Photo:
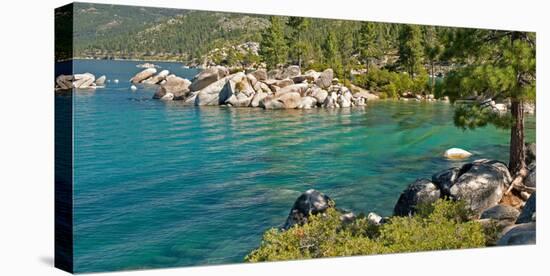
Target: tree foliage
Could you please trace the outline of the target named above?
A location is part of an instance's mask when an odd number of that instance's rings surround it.
[[[508,166],[513,175],[519,175],[525,168],[524,129],[523,108],[524,102],[535,101],[536,79],[536,63],[535,34],[526,32],[485,30],[475,29],[462,29],[449,34],[447,55],[463,65],[449,75],[445,82],[445,92],[453,98],[463,98],[467,96],[476,96],[476,101],[468,105],[464,105],[457,109],[455,115],[455,124],[460,127],[474,128],[492,123],[497,126],[510,128],[510,158]],[[496,116],[483,109],[483,104],[495,99],[510,99],[511,105],[511,116]]]
[[[304,57],[308,56],[308,53],[311,49],[311,45],[305,41],[304,36],[309,30],[310,22],[310,18],[298,17],[289,17],[287,24],[291,30],[288,35],[289,47],[289,58],[291,62],[300,66],[301,68]]]
[[[372,60],[380,58],[383,54],[383,50],[380,44],[380,40],[383,39],[381,33],[377,30],[377,26],[381,26],[375,23],[369,22],[362,22],[360,28],[358,32],[358,44],[360,51],[359,50],[360,57],[362,61],[365,65],[368,73],[369,68]]]
[[[287,45],[285,41],[283,21],[280,16],[271,16],[269,20],[271,26],[264,30],[262,37],[260,48],[260,53],[263,59],[266,63],[269,68],[273,68],[278,66],[280,64],[285,64],[287,60]]]
[[[423,59],[423,55],[422,34],[420,26],[416,25],[403,25],[399,35],[399,62],[412,77],[421,70],[422,66]]]

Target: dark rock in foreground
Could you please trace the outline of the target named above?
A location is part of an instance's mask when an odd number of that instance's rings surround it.
[[[415,213],[418,206],[422,204],[429,204],[433,203],[439,199],[441,195],[440,191],[437,186],[430,181],[426,179],[418,179],[413,183],[408,186],[402,193],[399,198],[394,208],[394,215],[399,216],[406,216],[411,215]]]
[[[441,193],[442,196],[446,197],[450,197],[450,189],[453,184],[454,184],[458,177],[460,172],[460,168],[454,167],[455,168],[450,168],[439,172],[432,175],[432,182],[440,189]]]
[[[525,204],[521,213],[517,219],[515,224],[520,224],[530,222],[534,221],[533,220],[533,215],[535,214],[536,210],[536,192],[534,192],[529,198]]]
[[[536,244],[536,222],[529,222],[531,223],[516,224],[518,225],[511,226],[504,230],[504,235],[498,240],[497,245],[517,245]]]
[[[500,161],[481,159],[465,165],[461,169],[462,173],[450,189],[451,196],[456,199],[465,201],[468,207],[476,213],[479,214],[484,210],[493,206],[497,205],[502,198],[505,188],[511,183],[511,176],[506,165]]]
[[[519,216],[520,212],[515,208],[510,206],[502,205],[497,205],[483,211],[480,217],[480,219],[485,219],[504,220],[508,220],[515,221],[518,216]]]
[[[313,189],[310,189],[300,195],[295,202],[289,214],[283,229],[288,229],[297,224],[301,225],[307,222],[307,217],[326,211],[330,206],[331,199],[329,197],[318,191]]]

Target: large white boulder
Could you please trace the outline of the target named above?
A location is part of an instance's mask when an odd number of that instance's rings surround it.
[[[452,159],[464,159],[468,158],[472,156],[472,153],[469,152],[465,150],[458,148],[451,148],[447,150],[446,150],[443,155],[445,158]]]
[[[131,82],[135,84],[135,83],[139,83],[149,78],[158,72],[156,68],[147,68],[140,72],[130,79]]]

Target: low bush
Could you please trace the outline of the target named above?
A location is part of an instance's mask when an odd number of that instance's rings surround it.
[[[423,207],[415,216],[405,217],[393,217],[386,223],[381,226],[372,225],[362,216],[350,223],[342,223],[340,219],[340,213],[333,208],[322,214],[311,216],[305,225],[296,225],[286,231],[271,229],[264,234],[260,247],[253,251],[244,258],[247,262],[286,260],[376,254],[464,248],[483,247],[486,243],[485,231],[480,224],[474,221],[468,221],[469,213],[462,202],[439,200],[434,205]]]
[[[385,69],[378,69],[373,67],[369,69],[368,73],[355,76],[355,80],[354,81],[357,85],[370,90],[385,93],[388,97],[393,98],[397,97],[400,94],[406,92],[411,92],[419,94],[427,92],[429,89],[428,85],[429,77],[426,71],[422,71],[413,78],[406,73],[389,71]]]

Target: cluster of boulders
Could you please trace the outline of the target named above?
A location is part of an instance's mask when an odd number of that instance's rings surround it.
[[[55,86],[56,90],[67,90],[75,88],[78,89],[93,89],[101,87],[104,87],[106,80],[106,76],[102,76],[96,79],[94,75],[90,73],[82,73],[84,74],[65,75],[61,75],[57,76],[55,80],[56,84]]]
[[[494,226],[501,230],[496,245],[532,244],[536,243],[536,185],[536,160],[535,147],[534,143],[526,145],[527,151],[526,161],[529,169],[528,175],[525,179],[523,185],[532,188],[527,191],[520,192],[513,190],[511,194],[507,194],[512,181],[512,177],[506,165],[500,161],[482,159],[467,163],[459,167],[450,168],[439,172],[432,175],[431,179],[418,179],[406,187],[395,204],[393,212],[393,216],[409,216],[414,214],[419,206],[433,203],[442,198],[449,200],[461,200],[472,213],[472,218],[485,227]],[[306,222],[309,215],[321,213],[330,207],[330,198],[315,190],[308,190],[299,197],[294,204],[283,227],[283,231],[297,224],[302,224]],[[379,225],[389,220],[374,213],[369,213],[367,219],[369,223]],[[355,219],[355,215],[350,212],[342,212],[341,221],[347,221]],[[511,203],[510,197],[514,197],[516,201],[515,205]]]
[[[437,100],[434,94],[418,94],[410,92],[405,92],[398,96],[400,100],[409,101],[407,100],[424,101],[433,102],[438,100],[444,102],[450,102],[450,100],[448,96],[444,96],[438,99]]]
[[[167,78],[170,76],[176,76],[174,75],[170,75],[170,72],[167,70],[163,70],[157,73],[157,69],[154,67],[149,67],[151,68],[147,68],[142,71],[138,73],[129,80],[133,84],[151,84],[149,85],[161,84],[165,83]]]
[[[180,100],[187,104],[199,106],[212,106],[222,105],[236,107],[261,107],[267,109],[292,109],[296,108],[305,109],[320,107],[335,108],[344,107],[365,106],[368,100],[379,99],[377,96],[365,90],[351,89],[341,84],[334,74],[332,69],[327,69],[322,72],[317,72],[313,70],[309,70],[302,74],[299,66],[290,66],[286,68],[268,71],[261,69],[249,73],[239,72],[231,74],[227,68],[220,66],[213,66],[202,71],[194,77],[192,81],[173,76],[172,78],[167,77],[159,83],[160,87],[152,98],[166,100]],[[149,68],[137,74],[132,80],[143,81],[154,76],[153,68]]]

